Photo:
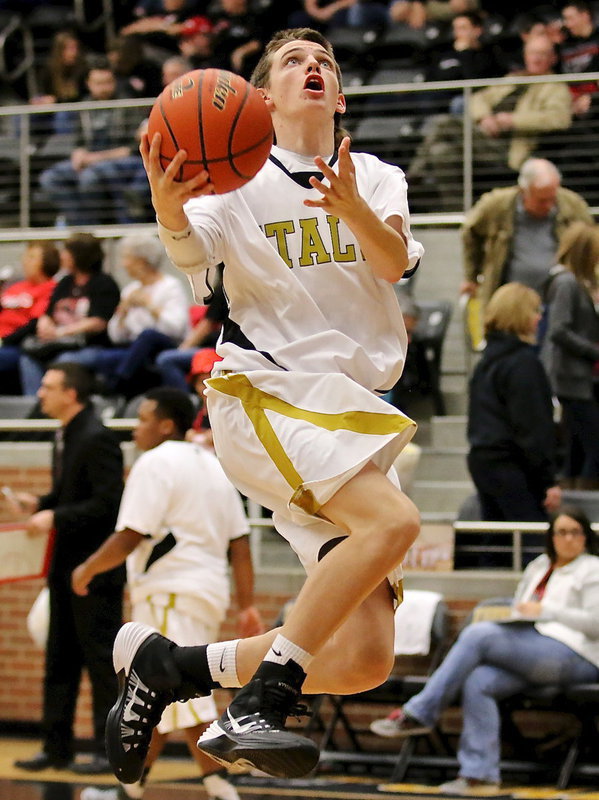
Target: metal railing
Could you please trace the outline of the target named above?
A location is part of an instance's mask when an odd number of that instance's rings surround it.
[[[455,534],[461,533],[479,537],[483,535],[488,538],[494,535],[509,534],[512,541],[507,545],[491,543],[464,545],[460,548],[463,553],[478,555],[482,554],[496,556],[510,554],[512,563],[510,568],[517,573],[523,569],[525,555],[539,554],[545,550],[537,543],[529,544],[527,540],[531,534],[538,536],[547,532],[548,524],[540,522],[518,522],[454,521],[453,526]],[[592,527],[595,532],[599,532],[599,523],[592,523]]]
[[[453,525],[454,533],[472,535],[474,543],[461,546],[461,551],[476,555],[482,553],[489,555],[510,555],[511,565],[507,571],[517,574],[522,571],[525,557],[543,552],[538,542],[538,536],[547,532],[547,524],[539,522],[502,522],[454,521]],[[250,540],[253,558],[257,573],[276,575],[300,575],[303,571],[296,557],[287,543],[277,533],[268,512],[255,502],[247,499],[246,508],[251,530]],[[18,442],[14,440],[14,433],[23,433],[25,440],[30,433],[47,434],[46,447],[59,424],[55,419],[0,419],[0,443],[3,439],[3,432],[11,435],[11,448],[18,448]],[[136,419],[111,417],[109,409],[103,416],[104,425],[120,433],[130,432],[136,424]],[[497,544],[492,541],[493,536],[504,537],[507,533],[510,538],[509,544],[501,543]],[[483,535],[492,539],[483,545],[476,543],[475,538]],[[525,541],[531,534],[536,535],[537,542],[531,546]],[[599,533],[599,523],[592,523],[593,530]],[[453,574],[459,579],[460,571],[456,570]]]
[[[344,121],[352,136],[355,150],[371,152],[409,172],[427,135],[440,118],[447,117],[456,120],[461,138],[459,163],[448,164],[443,176],[430,174],[420,185],[410,185],[410,201],[414,225],[458,225],[479,194],[497,185],[515,183],[516,175],[507,165],[488,175],[473,159],[473,141],[474,125],[468,112],[473,92],[484,87],[511,84],[599,82],[599,72],[574,75],[426,83],[419,82],[348,86],[345,92],[348,98],[348,113]],[[64,133],[56,119],[73,121],[79,114],[109,109],[137,109],[141,118],[149,112],[153,99],[96,101],[45,106],[0,106],[0,232],[17,226],[24,232],[33,227],[38,235],[57,236],[55,225],[64,223],[59,211],[40,187],[40,177],[44,171],[62,159],[68,159],[74,145],[73,133]],[[599,118],[575,119],[570,128],[540,136],[542,155],[556,159],[564,177],[563,184],[583,195],[595,213],[599,214]],[[453,207],[440,210],[437,185],[441,178],[451,183]],[[101,219],[111,211],[110,198],[100,197],[97,226],[113,227],[118,223]],[[449,114],[449,94],[462,97],[463,116]],[[146,217],[132,217],[132,222],[151,223],[153,219],[148,203]],[[136,154],[136,144],[131,134],[132,154]]]

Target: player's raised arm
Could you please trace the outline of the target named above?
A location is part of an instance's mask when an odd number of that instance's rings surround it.
[[[209,180],[208,172],[204,170],[189,180],[181,182],[177,180],[177,176],[188,155],[180,149],[167,168],[163,170],[159,159],[161,139],[161,135],[157,132],[150,143],[147,133],[142,135],[140,145],[140,151],[150,184],[152,203],[156,212],[158,220],[164,227],[174,232],[182,231],[188,226],[189,222],[183,208],[184,204],[191,198],[213,193],[213,187]]]
[[[310,178],[311,185],[323,194],[322,198],[315,200],[305,200],[304,205],[312,207],[319,207],[343,220],[357,238],[364,256],[377,277],[394,283],[400,279],[408,266],[408,251],[402,229],[402,218],[397,215],[384,220],[379,219],[358,192],[355,175],[355,170],[350,153],[350,138],[345,136],[338,150],[339,158],[338,174],[334,172],[322,158],[318,156],[313,160],[328,182],[328,185],[314,177]]]

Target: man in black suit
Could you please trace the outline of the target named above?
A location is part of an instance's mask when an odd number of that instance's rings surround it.
[[[116,698],[117,686],[112,664],[112,645],[122,621],[122,596],[125,570],[119,568],[98,576],[91,582],[88,596],[78,596],[71,591],[70,576],[74,568],[96,550],[114,530],[123,486],[123,460],[117,437],[100,422],[90,402],[91,376],[85,368],[76,363],[56,363],[47,368],[38,394],[43,412],[61,423],[55,439],[52,462],[52,486],[49,493],[39,498],[26,492],[16,494],[20,512],[31,514],[26,525],[32,534],[46,534],[54,527],[56,531],[55,544],[48,576],[50,595],[50,623],[46,654],[43,714],[43,751],[31,758],[15,762],[15,766],[31,771],[38,771],[47,767],[62,768],[69,766],[78,773],[110,772],[103,745],[106,716]],[[93,701],[94,752],[90,762],[73,764],[73,723],[82,667],[87,669],[91,682]]]

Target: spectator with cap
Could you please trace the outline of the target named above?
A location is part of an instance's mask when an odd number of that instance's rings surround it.
[[[204,397],[205,381],[210,377],[215,364],[222,360],[214,348],[202,348],[196,352],[192,360],[189,376],[189,382],[191,387],[198,399],[198,411],[191,427],[187,433],[186,440],[213,449],[213,441],[211,428]]]
[[[212,31],[213,27],[208,17],[202,16],[196,16],[190,18],[183,23],[178,41],[179,51],[193,69],[204,69],[214,66]]]

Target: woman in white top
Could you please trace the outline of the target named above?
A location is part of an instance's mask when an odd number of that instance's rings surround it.
[[[585,514],[573,507],[564,507],[551,521],[546,540],[546,552],[528,565],[516,590],[511,618],[505,622],[477,622],[465,628],[441,665],[430,678],[424,689],[386,719],[373,723],[372,730],[380,735],[404,737],[421,733],[434,725],[442,712],[461,691],[463,724],[458,751],[460,770],[458,779],[440,786],[442,793],[480,795],[484,790],[493,791],[499,788],[500,734],[499,701],[535,685],[566,685],[599,681],[599,561],[595,535]]]
[[[139,394],[143,388],[140,382],[143,378],[143,372],[153,366],[154,359],[161,351],[177,346],[183,339],[189,330],[189,302],[183,283],[174,276],[163,273],[164,249],[156,236],[140,233],[124,237],[119,244],[119,253],[122,265],[132,279],[122,290],[120,302],[108,325],[108,335],[115,346],[99,354],[94,368],[105,377],[108,389],[126,394]]]
[[[141,142],[161,237],[174,264],[189,274],[197,295],[205,293],[205,270],[224,262],[223,287],[229,303],[229,318],[216,349],[223,358],[208,383],[207,400],[217,455],[237,489],[273,510],[276,529],[289,540],[309,575],[282,629],[256,638],[189,649],[168,647],[164,659],[182,659],[181,674],[201,692],[213,686],[243,687],[223,716],[200,738],[199,748],[225,763],[248,762],[269,774],[292,777],[309,773],[318,759],[318,749],[312,741],[284,729],[286,718],[294,709],[300,692],[355,692],[381,684],[393,665],[394,591],[401,593],[399,564],[420,529],[417,509],[400,489],[391,464],[415,431],[414,423],[379,397],[395,384],[402,370],[408,339],[392,284],[415,270],[424,248],[411,236],[404,172],[365,153],[350,154],[350,141],[337,126],[346,106],[338,68],[329,41],[313,30],[282,31],[271,40],[252,77],[272,116],[277,145],[261,172],[241,189],[215,197],[206,171],[183,184],[175,181],[186,152],[180,151],[165,171],[159,162],[160,136]],[[146,736],[145,722],[138,720],[139,736],[127,739],[119,726],[127,713],[125,698],[134,696],[145,711],[140,680],[155,689],[165,688],[144,665],[152,631],[124,628],[115,645],[115,657],[127,676],[111,720],[108,741],[113,767],[131,779],[139,773],[144,747],[130,748]],[[164,640],[151,639],[153,647],[165,647]]]

